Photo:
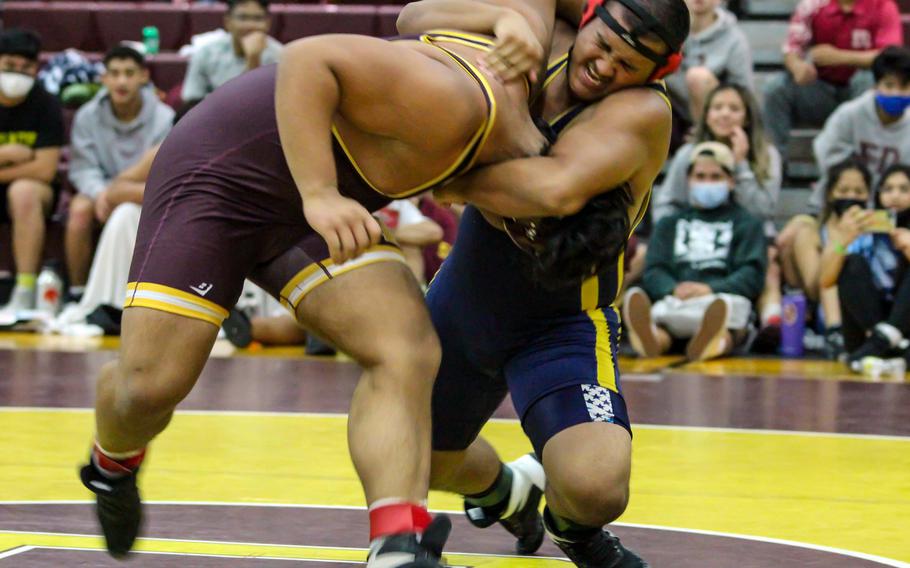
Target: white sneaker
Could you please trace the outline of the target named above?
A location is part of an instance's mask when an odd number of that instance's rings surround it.
[[[0,312],[10,315],[14,315],[19,312],[24,311],[34,310],[36,306],[36,288],[27,289],[17,284],[13,290],[7,304],[0,309]]]

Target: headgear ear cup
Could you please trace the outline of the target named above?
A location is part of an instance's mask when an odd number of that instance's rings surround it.
[[[675,72],[680,66],[684,56],[678,52],[667,56],[667,64],[660,68],[655,70],[649,79],[651,81],[661,80],[662,78]]]
[[[593,18],[595,14],[595,10],[597,5],[603,3],[604,0],[588,0],[585,7],[580,23],[579,28],[583,27]]]

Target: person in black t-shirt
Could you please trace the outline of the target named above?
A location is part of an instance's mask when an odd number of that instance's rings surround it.
[[[9,312],[35,308],[35,276],[39,267],[45,234],[45,219],[53,210],[59,188],[55,183],[60,150],[64,142],[64,129],[61,109],[58,101],[35,82],[41,39],[33,32],[17,29],[7,29],[0,32],[0,223],[12,222],[13,231],[13,256],[17,269],[16,285],[9,302],[0,311]]]

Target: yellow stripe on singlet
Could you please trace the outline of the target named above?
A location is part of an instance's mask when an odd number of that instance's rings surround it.
[[[228,310],[218,304],[190,294],[184,291],[164,285],[146,282],[132,282],[128,284],[124,309],[132,307],[145,307],[204,321],[220,327],[221,323],[228,315]]]
[[[358,164],[333,123],[332,133],[361,179],[372,189],[382,195],[396,199],[406,198],[424,191],[441,183],[458,173],[472,167],[493,129],[497,112],[497,105],[491,86],[483,74],[472,64],[464,58],[440,45],[438,43],[456,43],[484,51],[489,51],[494,43],[487,38],[459,32],[441,31],[423,33],[418,39],[422,42],[437,48],[461,66],[464,71],[475,80],[484,92],[489,108],[487,117],[470,139],[453,164],[436,177],[408,190],[394,193],[388,193],[381,190],[372,183]]]
[[[604,312],[607,309],[611,309],[616,313],[614,308],[599,308],[599,278],[595,275],[582,282],[581,289],[582,308],[591,320],[595,330],[595,352],[597,379],[599,385],[617,393],[616,380],[616,373],[614,363],[613,342],[611,336],[611,331]]]
[[[541,89],[546,89],[552,81],[556,79],[560,73],[566,69],[568,62],[569,53],[567,52],[548,65],[546,74],[546,78]]]

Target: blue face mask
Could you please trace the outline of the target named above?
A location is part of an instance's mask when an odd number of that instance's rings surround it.
[[[726,203],[729,197],[730,189],[726,181],[719,181],[717,182],[694,182],[690,184],[689,197],[689,201],[692,206],[701,209],[714,209]]]
[[[892,117],[901,117],[907,108],[910,107],[910,96],[897,96],[885,95],[880,93],[876,93],[876,102],[879,107],[886,114]]]

